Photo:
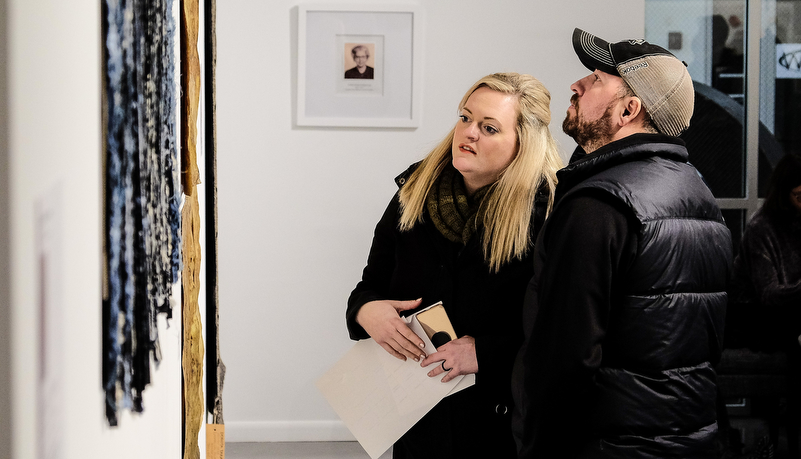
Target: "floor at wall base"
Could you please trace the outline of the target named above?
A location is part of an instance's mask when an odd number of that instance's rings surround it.
[[[312,421],[250,422],[244,421],[225,423],[225,434],[226,442],[352,442],[356,440],[340,420],[334,421]]]
[[[347,442],[253,442],[235,443],[227,442],[225,454],[227,459],[322,459],[371,459],[358,442],[351,441]]]

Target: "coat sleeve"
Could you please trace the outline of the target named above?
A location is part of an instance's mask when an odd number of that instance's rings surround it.
[[[356,340],[369,338],[369,334],[356,322],[356,316],[361,307],[368,302],[377,300],[388,299],[389,288],[395,265],[395,253],[396,237],[400,205],[397,193],[386,209],[382,217],[376,226],[367,264],[363,271],[362,278],[350,295],[346,311],[346,323],[351,339]]]

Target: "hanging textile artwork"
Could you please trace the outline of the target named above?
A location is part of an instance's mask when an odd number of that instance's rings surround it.
[[[158,365],[160,358],[157,319],[158,313],[172,318],[170,299],[173,283],[178,281],[181,267],[180,216],[180,187],[176,137],[176,116],[174,38],[173,0],[104,0],[105,112],[105,284],[103,307],[103,380],[106,404],[106,415],[109,425],[117,426],[119,408],[143,412],[142,394],[150,379],[151,358]]]

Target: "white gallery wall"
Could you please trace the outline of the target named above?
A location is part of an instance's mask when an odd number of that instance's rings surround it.
[[[9,249],[10,243],[9,226],[9,202],[10,196],[8,184],[10,177],[8,159],[8,108],[7,65],[1,65],[0,70],[0,413],[11,413],[11,377],[9,369],[11,368],[10,321],[10,270]],[[0,416],[0,458],[8,458],[11,454],[11,420],[9,415]],[[7,9],[6,0],[0,0],[0,63],[7,63]]]
[[[182,454],[180,345],[181,325],[174,319],[170,328],[161,323],[160,340],[164,358],[144,394],[144,414],[120,412],[119,427],[111,428],[106,424],[101,379],[102,358],[101,317],[102,152],[101,101],[102,78],[101,3],[96,0],[3,0],[0,10],[5,33],[0,34],[3,77],[0,82],[0,221],[0,290],[0,320],[0,402],[1,412],[0,457],[74,459],[139,458],[179,458]],[[41,371],[51,376],[52,385],[41,385]],[[41,264],[41,254],[46,254],[47,263]],[[180,318],[180,305],[173,312]],[[10,348],[8,360],[3,354]]]
[[[466,88],[485,74],[501,71],[531,73],[551,90],[552,128],[566,160],[575,145],[560,130],[570,95],[569,84],[587,73],[574,55],[570,39],[575,26],[613,41],[643,36],[644,0],[563,0],[556,2],[521,0],[423,0],[416,2],[422,15],[422,117],[417,129],[308,128],[294,125],[297,90],[297,0],[226,0],[217,4],[217,78],[220,347],[227,371],[223,395],[227,441],[343,440],[352,438],[316,389],[314,383],[351,345],[344,323],[346,299],[362,273],[374,227],[396,189],[393,178],[427,153],[455,123],[457,106]]]

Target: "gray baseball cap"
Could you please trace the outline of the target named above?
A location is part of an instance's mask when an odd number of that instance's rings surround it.
[[[694,106],[694,90],[691,78],[685,64],[665,49],[641,39],[626,40],[615,43],[608,42],[580,29],[575,28],[572,38],[573,47],[582,64],[591,71],[598,70],[621,77],[641,100],[644,107],[660,132],[673,136],[678,136],[689,126]]]

